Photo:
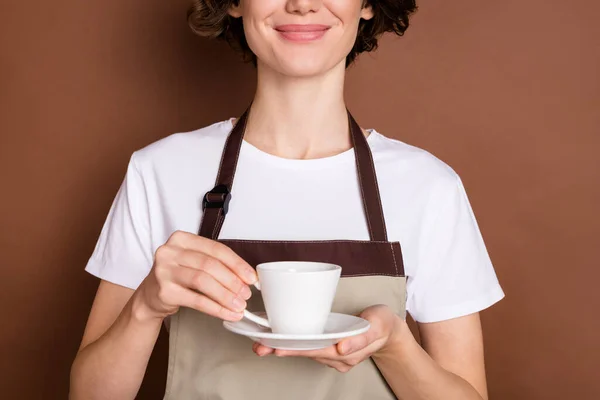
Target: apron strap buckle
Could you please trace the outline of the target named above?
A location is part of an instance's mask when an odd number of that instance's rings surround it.
[[[205,194],[202,205],[204,211],[207,208],[215,208],[223,210],[223,215],[227,214],[231,197],[231,193],[226,185],[220,184],[222,185],[218,185],[210,191]]]

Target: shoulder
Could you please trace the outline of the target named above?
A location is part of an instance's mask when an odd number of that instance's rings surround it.
[[[415,146],[386,136],[372,129],[372,135],[375,135],[370,142],[378,175],[387,185],[410,185],[412,189],[421,193],[426,192],[428,196],[448,195],[456,192],[457,187],[461,185],[460,177],[452,167],[427,150]]]
[[[132,161],[139,170],[142,171],[170,168],[177,166],[183,167],[202,160],[208,161],[219,157],[225,141],[231,128],[231,120],[225,120],[216,122],[193,131],[174,133],[148,145],[136,151],[132,155]]]

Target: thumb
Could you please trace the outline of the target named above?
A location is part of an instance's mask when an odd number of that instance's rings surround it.
[[[369,345],[381,336],[384,329],[385,321],[389,318],[391,314],[388,308],[382,305],[375,305],[364,310],[359,316],[369,322],[371,326],[368,331],[363,334],[348,338],[341,341],[337,344],[338,353],[342,355],[346,355],[363,349]]]
[[[347,355],[361,350],[368,346],[371,342],[371,335],[369,330],[366,333],[345,339],[341,341],[337,344],[337,349],[339,354],[343,355]]]

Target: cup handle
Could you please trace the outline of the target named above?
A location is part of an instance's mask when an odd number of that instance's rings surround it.
[[[258,316],[246,310],[244,310],[243,314],[245,318],[256,323],[256,324],[269,328],[271,328],[269,323],[267,319]],[[254,285],[259,291],[261,290],[260,283],[257,281]]]

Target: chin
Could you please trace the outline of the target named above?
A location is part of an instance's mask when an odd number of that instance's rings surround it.
[[[282,65],[278,68],[280,73],[287,76],[300,78],[305,77],[312,77],[322,75],[329,71],[331,68],[331,66],[309,60],[302,60],[301,62],[289,63]]]
[[[296,53],[296,54],[277,57],[276,62],[267,62],[266,64],[279,73],[286,76],[301,78],[304,77],[312,77],[322,75],[328,72],[340,63],[345,62],[345,58],[342,60],[334,60],[309,54],[300,54]]]

